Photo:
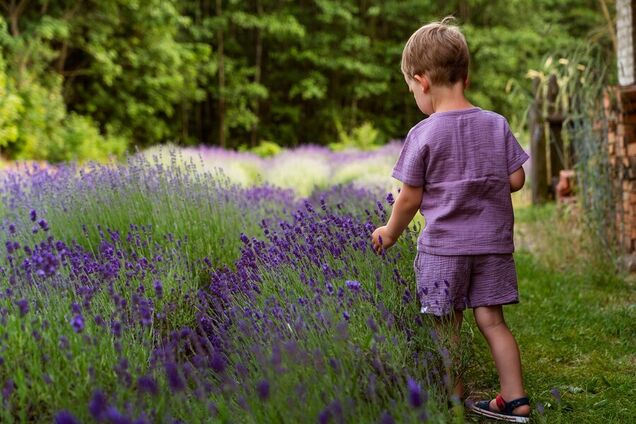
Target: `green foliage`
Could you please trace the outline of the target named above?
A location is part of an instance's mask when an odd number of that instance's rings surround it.
[[[522,126],[531,84],[525,77],[526,69],[537,68],[546,54],[594,43],[611,52],[607,23],[596,0],[505,0],[401,1],[308,0],[300,2],[289,0],[222,1],[184,0],[106,0],[92,3],[54,0],[5,5],[0,25],[0,51],[5,67],[0,96],[0,146],[7,157],[24,157],[35,151],[60,151],[47,145],[74,146],[52,126],[72,124],[68,111],[85,117],[105,140],[113,137],[141,147],[162,143],[193,144],[222,144],[226,147],[256,146],[259,140],[274,140],[283,147],[309,142],[324,145],[348,137],[367,137],[376,128],[379,140],[402,137],[422,117],[407,89],[399,69],[402,47],[412,32],[421,25],[453,13],[467,36],[472,55],[470,99],[478,105],[507,115],[517,129]],[[19,120],[42,117],[42,107],[57,118],[46,125],[39,119],[31,136],[19,136]],[[63,158],[75,155],[56,153],[50,157]]]
[[[19,118],[24,109],[22,99],[14,93],[12,81],[8,77],[5,72],[5,65],[0,55],[0,147],[6,147],[11,143],[15,142],[18,138],[19,130]]]
[[[91,118],[73,113],[67,113],[65,104],[59,91],[45,88],[37,84],[23,85],[20,90],[14,90],[15,84],[3,84],[4,87],[12,87],[8,90],[0,91],[0,147],[4,147],[17,159],[36,159],[54,162],[76,160],[105,160],[112,156],[120,156],[126,151],[127,141],[121,137],[110,137],[101,135],[98,128]],[[9,79],[0,69],[0,83]]]
[[[53,50],[45,44],[55,36],[64,37],[68,36],[68,28],[60,21],[44,16],[39,24],[31,29],[32,36],[30,40],[23,37],[10,37],[5,34],[8,25],[0,20],[0,46],[10,51],[8,63],[0,56],[0,147],[7,152],[9,156],[18,159],[35,159],[55,162],[73,160],[105,160],[112,156],[120,156],[126,151],[127,141],[124,137],[110,136],[106,131],[102,134],[92,118],[68,111],[62,92],[63,88],[63,77],[48,73],[42,61],[54,58]],[[34,61],[33,67],[7,66],[16,63],[22,64]]]
[[[271,157],[277,155],[283,151],[282,147],[272,141],[262,140],[258,145],[252,148],[247,148],[246,146],[242,146],[239,150],[244,151],[249,151],[261,157]]]
[[[379,147],[382,143],[383,140],[379,130],[374,127],[372,123],[368,122],[364,122],[361,126],[354,128],[349,135],[344,131],[343,127],[339,120],[336,120],[336,127],[338,132],[339,142],[335,143],[330,143],[329,146],[333,151],[340,151],[349,149],[366,150],[372,150]]]

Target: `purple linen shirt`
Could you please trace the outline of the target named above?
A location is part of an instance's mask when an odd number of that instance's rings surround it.
[[[476,107],[474,108],[434,113],[413,127],[409,132],[392,174],[394,178],[412,186],[423,186],[423,196],[420,208],[426,223],[418,239],[418,251],[438,255],[471,255],[512,253],[514,249],[513,238],[513,225],[514,221],[509,178],[529,157],[521,147],[513,135],[505,118],[499,114]]]

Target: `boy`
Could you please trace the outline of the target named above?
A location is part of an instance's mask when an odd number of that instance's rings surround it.
[[[402,72],[420,110],[429,116],[410,130],[392,175],[403,183],[387,225],[377,228],[372,235],[374,248],[378,252],[393,245],[419,209],[426,219],[426,225],[418,239],[418,250],[414,265],[421,312],[437,316],[439,325],[451,324],[457,341],[465,307],[473,308],[475,321],[488,343],[499,375],[501,390],[495,399],[476,403],[469,407],[476,413],[500,420],[524,423],[529,422],[530,406],[523,387],[520,356],[517,344],[504,320],[502,305],[518,302],[517,278],[513,256],[513,212],[510,193],[521,189],[526,179],[521,165],[529,158],[512,134],[505,117],[473,106],[463,95],[468,82],[469,53],[465,38],[459,30],[445,19],[439,23],[432,23],[417,30],[406,43],[402,57]],[[454,393],[462,397],[463,385],[458,381]]]

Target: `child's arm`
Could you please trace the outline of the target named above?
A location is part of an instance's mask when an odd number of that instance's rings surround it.
[[[412,186],[407,184],[403,184],[402,188],[393,206],[391,215],[387,225],[377,228],[372,235],[373,247],[379,254],[383,249],[387,249],[395,243],[404,230],[409,224],[419,209],[421,204],[423,193],[423,186]]]
[[[521,167],[518,169],[509,176],[510,186],[511,192],[515,192],[521,189],[525,182],[525,173],[523,167]]]

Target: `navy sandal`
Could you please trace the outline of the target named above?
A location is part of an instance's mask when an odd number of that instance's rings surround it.
[[[495,399],[499,411],[493,411],[490,407],[490,400],[478,401],[469,407],[471,411],[477,414],[498,420],[519,423],[530,423],[529,415],[523,415],[513,414],[512,411],[518,407],[525,405],[530,405],[529,399],[526,397],[519,398],[509,402],[506,402],[499,394]]]

